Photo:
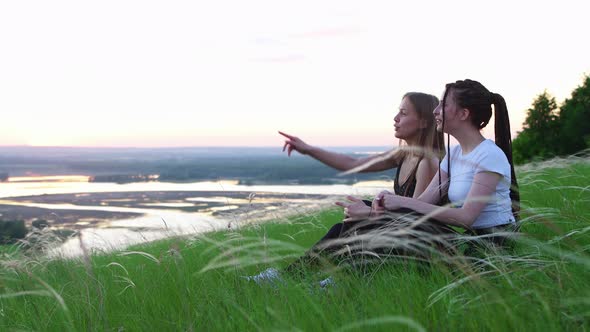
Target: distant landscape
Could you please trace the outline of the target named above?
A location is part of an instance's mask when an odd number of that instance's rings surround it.
[[[196,233],[296,213],[322,205],[332,204],[327,193],[307,193],[305,187],[341,184],[348,185],[367,180],[391,180],[396,171],[339,176],[339,172],[305,156],[297,155],[288,157],[279,148],[76,148],[51,147],[0,147],[0,181],[7,181],[0,189],[0,241],[11,243],[25,237],[35,224],[45,225],[60,236],[78,231],[97,239],[85,244],[89,249],[145,241],[146,231],[153,239],[168,236],[167,231]],[[388,149],[368,147],[364,148],[336,148],[338,151],[360,157]],[[80,247],[65,245],[68,255],[78,251]],[[213,183],[214,190],[206,186],[208,182]],[[339,187],[343,196],[346,189]],[[356,194],[364,189],[355,189]]]
[[[56,147],[0,147],[0,173],[7,177],[63,175],[84,175],[92,177],[99,182],[116,182],[120,183],[157,180],[163,182],[186,182],[220,180],[235,180],[244,185],[259,184],[351,184],[358,181],[377,180],[390,180],[395,174],[394,170],[379,173],[357,174],[346,176],[339,176],[339,172],[316,161],[309,157],[295,154],[289,158],[282,152],[280,147],[248,148],[205,147],[191,148],[78,148]],[[371,153],[387,151],[387,147],[340,147],[329,149],[359,157],[366,156]]]

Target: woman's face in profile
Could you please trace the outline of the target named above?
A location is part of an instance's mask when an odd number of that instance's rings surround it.
[[[455,118],[457,107],[453,91],[452,90],[446,95],[446,99],[447,100],[443,99],[444,93],[440,100],[439,105],[435,108],[433,112],[436,124],[436,130],[440,132],[444,130],[445,133],[448,133],[448,130],[453,127],[451,121]],[[444,129],[443,126],[443,116],[444,118]],[[443,110],[443,101],[444,103],[444,113]]]
[[[436,126],[436,130],[440,132],[443,128],[442,129],[443,117],[443,112],[444,92],[442,97],[441,95],[441,97],[439,103],[433,112],[435,120]]]
[[[404,98],[401,103],[398,112],[394,118],[395,137],[401,139],[407,140],[419,135],[420,130],[423,128],[423,123],[415,109],[414,105],[410,102],[408,98]]]

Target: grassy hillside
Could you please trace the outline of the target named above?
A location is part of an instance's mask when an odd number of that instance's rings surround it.
[[[241,276],[254,274],[270,266],[281,268],[300,255],[334,223],[343,217],[336,209],[231,231],[212,233],[193,238],[176,238],[135,247],[123,252],[85,257],[78,261],[51,260],[22,256],[21,252],[5,251],[0,264],[0,330],[77,331],[109,331],[304,330],[430,330],[445,331],[468,330],[494,331],[515,330],[539,331],[584,330],[590,328],[590,257],[588,253],[590,246],[590,164],[587,159],[529,165],[519,170],[523,208],[523,234],[513,251],[489,254],[481,259],[452,258],[429,265],[408,261],[399,261],[354,271],[341,269],[323,273],[310,272],[301,279],[284,277],[284,283],[261,285],[245,280]],[[330,274],[337,284],[326,288],[320,288],[317,281]]]

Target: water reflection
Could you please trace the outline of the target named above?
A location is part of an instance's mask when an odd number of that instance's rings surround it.
[[[70,239],[58,248],[53,248],[49,254],[70,257],[79,255],[85,250],[93,251],[119,249],[132,244],[159,239],[172,235],[201,233],[243,223],[305,211],[305,209],[330,204],[335,200],[334,195],[373,195],[385,188],[392,188],[390,183],[371,184],[366,186],[331,185],[301,186],[245,186],[230,182],[167,183],[153,182],[121,184],[87,182],[87,177],[67,177],[42,179],[19,179],[0,185],[0,215],[6,218],[19,216],[30,221],[36,218],[50,219],[53,227],[79,230],[79,236]]]
[[[86,193],[125,192],[170,191],[219,191],[226,192],[239,191],[285,193],[312,194],[337,195],[354,195],[371,194],[383,189],[392,187],[392,182],[383,181],[358,183],[352,186],[346,185],[261,185],[247,186],[225,181],[213,182],[176,183],[154,182],[120,184],[108,183],[92,183],[81,181],[72,181],[70,182],[9,182],[0,184],[0,198],[39,195]]]

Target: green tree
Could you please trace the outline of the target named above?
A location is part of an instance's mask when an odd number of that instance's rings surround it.
[[[588,148],[590,148],[590,75],[586,76],[582,85],[577,87],[572,93],[571,98],[565,101],[561,108],[560,117],[560,135],[559,154],[572,154]]]
[[[558,108],[554,97],[545,91],[533,101],[532,107],[527,110],[527,116],[523,125],[523,129],[518,135],[513,142],[513,156],[515,164],[521,164],[536,159],[544,159],[549,158],[558,154],[558,143],[554,138],[560,127],[557,112]]]

